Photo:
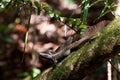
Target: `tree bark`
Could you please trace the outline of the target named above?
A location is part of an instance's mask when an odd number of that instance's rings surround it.
[[[111,22],[100,32],[96,34],[94,35],[97,35],[97,36],[94,40],[86,42],[83,46],[78,49],[77,51],[73,52],[61,62],[56,65],[56,67],[51,67],[44,71],[41,75],[38,80],[82,80],[86,75],[91,73],[93,71],[99,66],[105,62],[109,59],[113,57],[117,54],[120,53],[120,18],[117,18]]]

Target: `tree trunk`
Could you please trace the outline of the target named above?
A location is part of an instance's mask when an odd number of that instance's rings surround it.
[[[81,80],[88,74],[89,74],[99,66],[105,62],[109,59],[116,55],[116,54],[120,52],[120,18],[114,20],[109,24],[100,32],[99,31],[99,35],[96,34],[97,36],[94,40],[86,42],[82,47],[78,50],[74,52],[73,52],[61,62],[56,65],[56,67],[51,67],[43,72],[39,78],[38,80]]]

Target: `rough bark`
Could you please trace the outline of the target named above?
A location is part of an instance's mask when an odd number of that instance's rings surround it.
[[[86,42],[81,48],[74,52],[73,52],[61,62],[57,64],[57,66],[53,68],[54,67],[51,67],[43,72],[40,77],[39,80],[82,80],[86,75],[91,73],[96,68],[105,62],[109,59],[116,55],[116,54],[120,52],[120,18],[114,20],[109,24],[100,32],[96,34],[97,36],[94,40]],[[100,35],[97,35],[98,34]]]

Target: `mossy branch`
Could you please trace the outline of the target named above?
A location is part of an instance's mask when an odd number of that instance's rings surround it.
[[[52,67],[43,72],[39,79],[37,80],[78,80],[78,79],[80,80],[88,74],[89,74],[97,67],[105,62],[109,59],[116,55],[116,54],[120,52],[120,18],[113,20],[112,22],[103,29],[95,40],[85,43],[80,49],[74,52],[63,60],[63,61],[58,64],[57,65],[54,69]]]

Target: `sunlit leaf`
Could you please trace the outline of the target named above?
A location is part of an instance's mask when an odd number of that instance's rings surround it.
[[[60,21],[65,22],[65,17],[60,17]]]
[[[56,19],[59,19],[61,15],[61,13],[57,11],[54,16]]]
[[[73,27],[78,27],[79,26],[81,22],[80,19],[74,19],[74,22],[72,24]]]
[[[85,31],[85,30],[87,27],[87,25],[81,24],[78,29],[78,30],[80,34]]]
[[[34,67],[32,71],[33,79],[35,77],[41,73],[39,69],[35,68]]]
[[[79,28],[86,29],[87,27],[87,25],[81,24]]]
[[[0,10],[4,9],[10,2],[12,0],[4,0],[0,1]]]
[[[54,17],[54,13],[52,12],[48,14],[50,15],[49,16],[52,18]]]

